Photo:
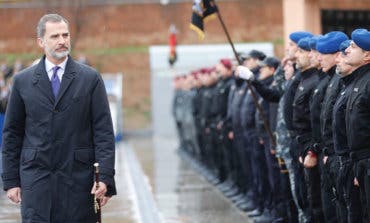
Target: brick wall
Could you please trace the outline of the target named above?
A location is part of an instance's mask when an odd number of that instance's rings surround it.
[[[206,39],[200,43],[196,34],[188,28],[191,15],[191,3],[183,3],[163,5],[155,4],[111,5],[88,6],[79,8],[74,6],[66,7],[65,1],[63,6],[49,6],[26,9],[0,9],[0,56],[9,53],[32,53],[40,56],[42,52],[36,45],[35,27],[40,17],[46,13],[56,12],[65,16],[71,24],[71,28],[74,52],[84,52],[93,66],[99,68],[101,72],[124,72],[124,96],[123,101],[125,110],[125,128],[140,128],[146,125],[150,118],[150,77],[148,53],[145,47],[154,44],[167,44],[168,38],[168,29],[171,23],[175,24],[178,30],[178,44],[217,43],[225,43],[227,40],[217,20],[211,20],[206,25]],[[282,1],[276,0],[239,0],[241,1],[219,2],[220,10],[234,42],[263,41],[271,41],[277,44],[276,50],[279,55],[283,53],[282,41]],[[76,23],[79,23],[79,32],[76,32]],[[117,48],[121,50],[109,50]]]

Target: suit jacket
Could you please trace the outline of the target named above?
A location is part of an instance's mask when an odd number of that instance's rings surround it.
[[[54,98],[50,81],[45,70],[45,56],[39,63],[22,71],[14,77],[14,81],[6,112],[5,122],[3,132],[3,163],[4,171],[2,175],[5,190],[14,187],[21,187],[22,193],[22,203],[21,208],[22,222],[94,222],[93,197],[90,193],[94,181],[93,162],[99,162],[101,175],[100,180],[108,185],[108,195],[116,194],[114,178],[114,167],[115,149],[114,136],[109,106],[103,80],[97,71],[88,66],[77,63],[69,56],[57,99]]]

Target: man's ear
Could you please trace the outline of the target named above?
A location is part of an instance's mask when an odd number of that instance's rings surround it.
[[[39,47],[43,48],[44,46],[44,42],[42,38],[40,37],[37,38],[37,42],[39,46]]]
[[[366,63],[370,63],[370,51],[366,51],[365,54],[364,60]]]

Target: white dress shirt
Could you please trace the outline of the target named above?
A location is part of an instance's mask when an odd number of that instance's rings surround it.
[[[68,58],[67,56],[66,58],[63,62],[58,65],[56,65],[51,62],[45,57],[45,68],[47,72],[50,82],[53,75],[53,67],[57,66],[61,67],[56,71],[59,79],[61,83],[63,75],[64,74],[66,65]]]

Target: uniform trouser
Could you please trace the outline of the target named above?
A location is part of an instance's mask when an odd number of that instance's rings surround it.
[[[348,156],[338,156],[339,160],[338,178],[337,183],[338,192],[339,200],[343,201],[345,208],[340,215],[344,217],[340,222],[357,223],[362,223],[362,215],[360,195],[360,187],[354,186],[353,179],[354,181],[353,163]]]
[[[338,208],[336,181],[337,177],[337,171],[339,167],[336,157],[334,155],[330,155],[324,165],[323,160],[323,154],[318,162],[321,164],[321,193],[323,210],[325,222],[331,223],[335,223],[339,221],[338,214],[339,213]]]
[[[234,131],[234,144],[236,148],[236,151],[238,155],[238,163],[240,163],[240,168],[238,174],[238,186],[240,190],[242,193],[246,193],[250,188],[251,177],[250,170],[250,166],[251,166],[248,158],[246,157],[248,156],[246,146],[245,148],[244,136],[243,132],[240,130],[238,131]]]
[[[203,127],[203,132],[202,136],[203,140],[202,157],[202,161],[208,168],[212,168],[212,164],[213,159],[212,154],[212,150],[214,146],[213,143],[213,138],[209,129],[210,128],[205,127],[204,129]]]
[[[230,141],[230,146],[228,149],[230,152],[231,163],[232,169],[232,179],[235,184],[237,184],[240,173],[241,168],[239,160],[240,160],[238,154],[237,148],[235,145],[235,139],[231,140]]]
[[[298,202],[297,193],[296,195],[295,187],[296,181],[292,161],[293,163],[292,152],[291,154],[292,144],[292,140],[289,136],[289,138],[287,138],[287,144],[284,146],[288,147],[284,149],[288,150],[282,153],[282,158],[284,159],[286,167],[289,173],[289,181],[290,187],[289,187],[292,198],[294,202],[294,207],[292,207],[292,218],[295,219],[294,213],[297,212],[299,221],[300,223],[305,222],[306,220],[304,216],[303,211],[300,206]],[[298,221],[292,221],[294,222],[298,222]]]
[[[228,159],[227,155],[224,150],[225,150],[225,148],[224,144],[226,143],[225,141],[226,135],[224,135],[223,131],[215,130],[214,131],[214,137],[215,146],[214,157],[215,163],[217,170],[218,177],[221,182],[223,182],[227,177],[227,166],[228,168],[226,161]]]
[[[253,151],[255,150],[257,141],[256,140],[256,135],[255,131],[253,131],[249,130],[249,131],[245,130],[243,133],[244,145],[245,150],[244,152],[245,156],[244,159],[248,165],[246,168],[250,177],[249,176],[249,181],[248,183],[249,187],[247,192],[248,196],[248,199],[250,199],[254,202],[255,202],[257,194],[258,194],[258,188],[254,183],[254,179],[259,176],[255,176],[256,170],[255,171],[256,166],[252,165],[253,161]]]
[[[185,146],[188,152],[195,157],[198,156],[199,152],[199,145],[196,133],[196,129],[195,125],[194,120],[193,118],[186,118],[183,127],[184,130]]]
[[[220,146],[220,151],[222,152],[223,160],[222,160],[224,168],[224,172],[221,174],[224,174],[224,176],[221,176],[225,179],[231,179],[234,173],[235,173],[234,168],[234,162],[235,164],[233,153],[231,140],[227,137],[227,132],[223,130],[220,134],[221,134],[221,138],[222,142],[219,146]]]
[[[366,158],[355,162],[354,165],[355,175],[359,183],[360,188],[360,192],[361,204],[363,213],[363,222],[369,222],[370,220],[370,168],[370,158]]]
[[[264,148],[264,146],[259,143],[258,140],[257,136],[254,135],[252,139],[251,139],[254,144],[254,148],[252,152],[252,160],[251,164],[254,168],[252,169],[253,183],[254,190],[256,191],[255,195],[255,199],[253,199],[255,202],[256,208],[261,209],[265,208],[265,202],[269,197],[269,195],[271,192],[268,181],[268,172],[265,155]]]
[[[283,158],[278,158],[280,167],[280,187],[276,198],[277,200],[277,212],[278,216],[284,218],[286,222],[290,223],[294,223],[298,222],[298,216],[297,209],[292,197],[291,188],[288,169],[286,164]]]
[[[318,164],[315,167],[311,168],[305,168],[305,178],[307,187],[307,191],[309,206],[308,221],[317,223],[324,222],[323,210],[322,209],[321,194],[320,173]]]
[[[264,150],[265,158],[268,172],[268,180],[270,191],[269,197],[265,202],[267,208],[275,211],[275,209],[278,203],[279,190],[280,186],[280,169],[278,161],[275,155],[271,153],[271,145],[270,140],[268,136],[264,134],[261,138],[263,140],[264,146]]]
[[[180,121],[176,121],[176,124],[178,135],[180,146],[181,149],[184,149],[184,144],[185,146],[184,140],[184,136],[183,132],[184,132],[182,127],[182,123]]]
[[[299,209],[303,210],[300,214],[299,218],[300,222],[306,222],[308,218],[309,208],[307,197],[307,188],[305,180],[304,168],[303,166],[299,161],[299,153],[302,149],[295,139],[292,139],[291,144],[292,166],[295,181],[294,184],[294,192],[298,203]],[[303,211],[303,216],[302,214]]]

